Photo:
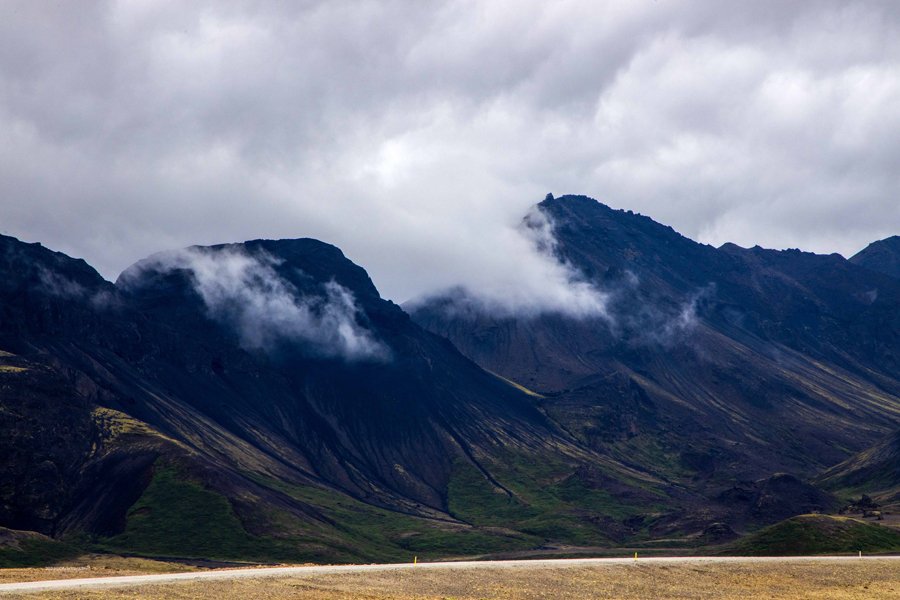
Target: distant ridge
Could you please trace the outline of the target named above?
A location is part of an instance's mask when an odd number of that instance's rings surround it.
[[[853,263],[900,280],[900,234],[870,244],[864,249],[849,259]]]

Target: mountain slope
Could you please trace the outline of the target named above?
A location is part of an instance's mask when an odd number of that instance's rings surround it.
[[[832,510],[836,499],[803,481],[896,431],[900,417],[897,380],[900,282],[837,257],[697,244],[644,217],[610,209],[585,197],[564,197],[539,205],[554,225],[556,255],[607,296],[607,315],[591,318],[494,316],[464,290],[415,306],[413,317],[380,296],[368,275],[333,246],[314,240],[261,240],[159,253],[131,266],[112,285],[82,261],[7,237],[0,240],[0,527],[33,530],[96,549],[151,555],[226,559],[335,561],[471,555],[566,545],[589,547],[642,543],[661,538],[694,544],[713,523],[743,532],[801,512]]]
[[[866,268],[892,277],[900,280],[900,236],[895,235],[872,243],[848,260],[853,263]]]
[[[894,509],[900,504],[900,429],[872,446],[824,472],[819,479],[820,484],[825,487],[847,495],[851,494],[858,495],[864,493],[872,496],[882,504]]]
[[[538,546],[548,541],[608,542],[610,530],[595,518],[624,519],[617,507],[636,497],[667,497],[667,488],[654,478],[584,448],[537,409],[531,397],[461,356],[448,341],[420,329],[399,307],[381,299],[365,272],[334,247],[314,240],[257,241],[159,254],[132,267],[112,286],[83,262],[4,237],[0,335],[3,419],[10,468],[3,472],[0,524],[66,537],[87,535],[97,546],[116,551],[225,558],[345,560],[404,557],[410,552],[454,555]],[[617,484],[600,498],[572,496],[552,486],[559,480],[590,486],[597,477]],[[495,515],[470,510],[471,497],[509,513],[502,529],[495,526]]]
[[[460,296],[460,292],[411,305],[412,318],[425,327],[452,340],[462,352],[489,370],[545,395],[540,404],[549,415],[588,446],[673,481],[712,492],[735,480],[760,478],[782,470],[807,478],[891,432],[900,418],[900,363],[900,287],[895,280],[859,267],[839,257],[724,246],[718,249],[696,243],[644,216],[614,210],[581,195],[547,199],[538,206],[554,226],[556,259],[573,266],[589,283],[608,295],[607,316],[581,319],[555,314],[527,317],[495,316],[480,307],[477,298]]]
[[[165,372],[189,393],[182,394],[194,411],[214,418],[219,425],[257,446],[267,443],[256,432],[280,441],[268,451],[280,454],[287,447],[291,452],[277,457],[309,479],[321,479],[361,497],[371,496],[379,503],[394,495],[442,512],[447,507],[440,491],[445,485],[453,455],[471,455],[476,448],[499,440],[514,445],[541,447],[540,439],[549,434],[547,421],[522,395],[462,357],[445,341],[421,330],[397,307],[380,299],[364,271],[346,260],[337,249],[312,240],[257,242],[201,250],[207,256],[268,256],[281,260],[264,273],[285,287],[274,292],[265,285],[258,290],[260,298],[239,298],[240,302],[275,301],[261,314],[227,315],[226,320],[204,318],[205,311],[185,272],[138,266],[139,276],[126,271],[128,301],[159,327],[179,331],[181,337],[205,341],[201,346],[186,345],[146,359],[153,373]],[[342,285],[342,293],[351,294],[356,305],[352,311],[338,299],[310,309],[321,311],[319,326],[329,317],[329,311],[348,310],[335,324],[379,347],[371,356],[330,356],[331,351],[349,352],[359,342],[336,339],[307,339],[282,330],[258,349],[231,326],[234,320],[250,319],[254,335],[272,326],[283,327],[282,318],[271,313],[290,299],[279,294],[288,290],[302,298],[327,298],[330,284]],[[289,305],[286,317],[300,318],[304,304]],[[181,373],[168,356],[190,360]],[[322,348],[318,344],[338,344],[337,348]]]
[[[845,517],[826,516],[810,514],[794,517],[764,529],[741,540],[733,546],[731,553],[740,555],[773,556],[795,555],[802,556],[820,554],[853,554],[857,552],[876,553],[897,552],[900,548],[900,532],[892,528]]]

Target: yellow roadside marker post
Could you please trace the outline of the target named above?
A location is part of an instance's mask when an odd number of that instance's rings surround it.
[[[635,552],[634,555],[634,560],[636,561],[638,558],[638,552]]]
[[[417,556],[414,556],[414,565],[417,565]]]

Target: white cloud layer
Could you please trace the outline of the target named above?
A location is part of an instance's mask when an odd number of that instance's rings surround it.
[[[356,360],[384,360],[390,357],[389,349],[356,321],[360,311],[351,292],[333,280],[325,284],[323,294],[304,294],[275,271],[278,260],[264,253],[251,254],[235,250],[214,251],[190,248],[183,250],[160,253],[127,273],[123,285],[132,285],[145,269],[151,268],[158,271],[185,270],[203,301],[210,317],[234,329],[246,349],[272,351],[283,342],[300,342],[307,351],[315,355]]]
[[[556,265],[521,235],[520,220],[546,192],[589,194],[615,207],[638,210],[698,240],[852,254],[870,241],[900,232],[900,5],[895,2],[798,1],[720,2],[633,0],[590,2],[495,1],[111,2],[52,3],[27,1],[0,4],[0,230],[86,258],[110,279],[134,260],[165,248],[267,237],[315,237],[335,244],[369,271],[384,295],[398,301],[459,284],[512,307],[551,308],[597,300],[564,265]]]
[[[517,228],[509,232],[505,246],[514,253],[485,257],[496,261],[490,265],[480,265],[459,284],[427,291],[412,299],[406,306],[412,308],[435,297],[443,300],[452,299],[453,303],[443,306],[448,311],[485,312],[498,316],[530,316],[550,312],[577,318],[610,318],[607,310],[608,294],[586,280],[574,266],[557,258],[555,252],[557,244],[552,220],[535,205],[527,213]]]

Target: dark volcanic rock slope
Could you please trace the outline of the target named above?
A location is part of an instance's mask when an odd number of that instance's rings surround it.
[[[726,532],[756,527],[805,509],[827,510],[834,500],[785,471],[804,479],[875,442],[898,427],[898,305],[900,282],[835,256],[699,245],[646,218],[610,209],[584,197],[566,197],[540,205],[555,225],[557,254],[608,296],[608,318],[575,319],[553,314],[520,319],[487,315],[470,297],[445,296],[418,307],[413,318],[380,296],[365,271],[328,244],[312,240],[264,240],[162,253],[135,264],[112,285],[82,261],[4,236],[0,243],[0,526],[35,530],[100,549],[167,556],[275,560],[407,560],[411,555],[446,556],[522,550],[553,545],[605,546],[679,535],[696,543],[714,522]]]
[[[253,241],[245,244],[195,249],[192,266],[167,265],[167,257],[155,257],[126,271],[119,280],[129,305],[156,324],[159,349],[141,359],[141,368],[159,379],[160,386],[177,387],[179,400],[243,442],[266,448],[272,459],[305,478],[321,480],[374,502],[419,505],[420,510],[446,511],[445,492],[451,461],[493,442],[537,448],[548,432],[546,419],[514,389],[486,373],[456,352],[448,342],[422,330],[398,307],[381,299],[365,272],[345,258],[338,249],[314,240]],[[238,270],[238,277],[223,283],[241,290],[205,288],[222,284],[220,272],[209,282],[194,282],[195,271],[220,262],[237,261],[224,268]],[[135,414],[152,424],[163,423],[150,402]],[[180,435],[193,436],[193,425],[188,423]],[[291,329],[302,320],[302,330]]]
[[[536,408],[533,398],[475,365],[445,340],[420,328],[397,306],[382,299],[363,269],[348,261],[338,249],[314,240],[258,241],[159,254],[129,268],[113,286],[84,263],[35,245],[2,237],[0,375],[3,472],[0,525],[89,540],[105,549],[161,555],[335,560],[406,557],[410,551],[446,555],[530,547],[575,538],[593,544],[630,533],[619,522],[600,523],[591,499],[545,487],[559,481],[590,488],[597,481],[615,482],[615,489],[603,495],[604,506],[666,492],[662,483],[581,446]]]
[[[859,496],[861,492],[871,494],[882,506],[882,510],[896,511],[900,506],[900,429],[879,442],[826,471],[819,479],[819,483],[825,487],[848,496]]]
[[[853,263],[874,271],[888,275],[896,279],[900,279],[900,236],[896,235],[885,239],[874,242],[848,260]]]
[[[837,255],[823,256],[792,250],[745,249],[729,244],[717,249],[696,243],[646,217],[612,209],[581,195],[544,200],[538,207],[554,224],[557,257],[573,266],[598,289],[609,294],[608,318],[578,319],[552,314],[537,317],[497,318],[479,309],[477,301],[456,295],[434,298],[411,308],[415,321],[448,338],[465,354],[488,369],[545,395],[541,403],[546,412],[587,445],[664,477],[713,494],[731,481],[762,478],[780,470],[808,477],[872,443],[895,426],[900,418],[900,309],[900,287],[895,279],[854,265]]]

